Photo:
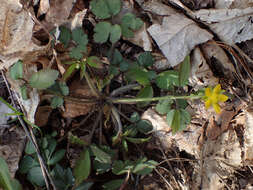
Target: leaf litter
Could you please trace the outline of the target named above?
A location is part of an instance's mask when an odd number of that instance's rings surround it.
[[[191,52],[191,59],[190,86],[197,89],[217,84],[221,77],[226,79],[225,86],[233,92],[239,89],[244,90],[249,87],[250,79],[243,81],[247,77],[247,72],[240,72],[247,67],[243,63],[240,53],[230,51],[214,41],[217,37],[225,44],[233,45],[244,42],[253,38],[251,19],[253,12],[251,1],[222,1],[182,1],[186,5],[192,2],[195,7],[191,10],[178,1],[170,1],[185,10],[186,15],[170,6],[157,1],[138,1],[139,8],[147,15],[144,25],[131,39],[124,38],[124,40],[131,42],[147,51],[156,51],[156,55],[163,58],[167,65],[162,68],[176,67]],[[188,156],[193,157],[198,164],[191,163],[177,167],[177,172],[182,173],[182,179],[186,176],[185,167],[190,167],[193,172],[190,176],[191,182],[187,182],[183,185],[177,181],[177,185],[187,189],[221,189],[232,183],[235,190],[250,185],[228,181],[232,177],[236,177],[235,172],[243,172],[242,168],[251,165],[253,160],[251,136],[252,117],[251,106],[245,105],[242,100],[233,100],[224,105],[221,115],[217,116],[204,110],[200,102],[190,102],[186,109],[190,110],[194,118],[185,131],[173,135],[164,119],[157,114],[151,107],[142,116],[145,120],[150,120],[154,127],[154,135],[158,141],[162,141],[162,149],[168,151],[175,150],[176,146],[182,154],[184,150]],[[39,56],[48,57],[46,49],[48,45],[38,45],[33,38],[33,33],[35,22],[29,12],[17,1],[3,1],[1,6],[0,25],[3,29],[0,33],[1,40],[0,45],[0,69],[8,69],[18,60],[29,60],[24,62],[26,66],[25,77],[29,80],[31,71],[35,71],[39,68],[36,62]],[[76,1],[52,1],[40,0],[38,16],[45,15],[45,19],[41,22],[49,31],[55,26],[59,26],[63,24],[72,29],[82,26],[82,21],[91,15],[86,12],[90,7],[84,5],[83,10],[76,11],[74,15],[70,16],[74,6],[80,2]],[[17,94],[17,100],[23,108],[28,119],[33,123],[35,122],[35,113],[44,107],[39,104],[45,99],[46,95],[35,90],[28,90],[29,100],[24,100],[18,88],[22,85],[7,76],[12,88]],[[74,118],[86,115],[94,109],[92,104],[85,105],[66,101],[61,108],[62,116],[70,121]],[[87,85],[78,80],[70,83],[70,94],[77,98],[82,96],[91,97],[92,95]],[[13,165],[17,167],[22,152],[24,140],[16,140],[21,143],[13,148],[11,142],[5,145],[7,149],[15,149],[19,152]],[[103,19],[118,13],[118,7],[113,12],[99,16]],[[59,67],[62,53],[58,52],[54,56]],[[107,37],[114,43],[119,37],[109,37],[110,31]],[[52,59],[42,67],[51,67]],[[206,28],[199,25],[196,20],[204,24]],[[11,169],[13,177],[16,170]],[[168,177],[168,181],[172,181],[173,177]],[[214,68],[218,69],[220,73],[215,72]],[[0,153],[5,153],[1,148]],[[7,163],[10,158],[6,157]],[[65,125],[71,127],[70,123]],[[247,87],[242,87],[242,83]],[[43,120],[47,120],[48,116]],[[218,182],[222,179],[222,183]],[[208,9],[210,7],[215,9]]]

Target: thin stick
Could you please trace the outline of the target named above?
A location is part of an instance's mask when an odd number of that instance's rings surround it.
[[[54,190],[57,190],[51,177],[47,169],[43,159],[38,148],[38,144],[37,143],[34,135],[32,130],[30,130],[30,133],[23,119],[20,115],[17,115],[18,119],[26,134],[28,138],[32,143],[35,148],[39,161],[42,172],[46,185],[47,189],[50,190],[49,184],[48,180],[49,179],[51,184],[52,185]],[[1,69],[1,73],[6,84],[6,86],[10,95],[11,101],[13,105],[14,108],[17,109],[17,106],[12,93],[9,86],[8,82],[5,75],[3,71]],[[48,179],[46,178],[48,177]]]
[[[114,103],[125,103],[125,104],[141,102],[150,101],[155,101],[171,99],[173,100],[180,99],[198,99],[202,97],[202,95],[195,95],[179,96],[170,95],[166,96],[159,97],[147,98],[123,98],[111,99],[111,102]]]
[[[173,190],[173,188],[169,182],[167,181],[165,177],[163,177],[161,173],[155,168],[154,171],[155,169],[155,171],[163,180],[168,186],[169,188]]]
[[[132,84],[124,86],[123,86],[112,91],[110,94],[111,97],[114,97],[123,93],[132,89],[141,86],[138,84]]]

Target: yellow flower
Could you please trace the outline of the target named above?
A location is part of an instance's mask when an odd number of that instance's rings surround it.
[[[222,94],[223,91],[221,89],[221,85],[220,84],[216,85],[214,89],[209,88],[211,87],[205,88],[205,94],[204,98],[205,102],[205,107],[206,109],[210,108],[211,104],[214,109],[216,113],[220,113],[221,111],[220,105],[217,103],[222,102],[223,102],[227,101],[228,97],[226,95]]]

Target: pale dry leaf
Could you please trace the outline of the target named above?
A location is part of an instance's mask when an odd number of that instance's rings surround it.
[[[229,44],[239,43],[253,38],[253,24],[252,26],[253,19],[252,21],[253,15],[253,7],[247,7],[249,8],[241,9],[222,9],[210,10],[204,9],[197,11],[194,13],[195,17],[209,26],[212,31],[216,33],[221,40]]]
[[[211,39],[212,39],[213,35],[206,31],[200,28],[191,20],[187,18],[183,15],[178,13],[164,18],[162,24],[162,25],[157,24],[153,24],[152,26],[148,28],[148,31],[152,37],[154,39],[166,58],[168,59],[169,64],[173,67],[177,65],[184,60],[185,56],[187,56],[190,52],[195,46],[203,43]]]
[[[252,106],[251,104],[249,108],[246,112],[245,110],[245,121],[246,119],[244,130],[244,135],[245,153],[244,158],[246,163],[252,165],[253,163],[253,117]]]
[[[81,11],[76,13],[74,17],[71,22],[71,30],[72,30],[78,27],[82,27],[82,22],[87,12],[87,9],[85,9]]]
[[[226,9],[224,8],[231,9],[237,8],[239,9],[243,9],[248,7],[252,7],[253,3],[253,0],[214,0],[215,2],[215,8],[218,9]]]
[[[151,12],[153,14],[159,15],[162,16],[167,16],[172,15],[177,13],[178,12],[174,9],[156,0],[151,0],[153,1],[147,1],[142,4],[141,5],[141,6],[144,11]]]
[[[191,58],[191,68],[189,80],[189,84],[196,90],[198,90],[209,85],[212,86],[214,86],[219,83],[217,82],[219,81],[218,78],[213,75],[213,73],[209,67],[204,56],[203,55],[199,47],[196,47],[193,51]]]
[[[50,5],[49,0],[40,0],[40,4],[38,12],[38,16],[42,15],[46,13],[47,13],[48,9],[49,11]]]
[[[24,112],[24,114],[31,123],[34,123],[35,121],[35,114],[40,101],[39,95],[37,89],[34,88],[27,92],[29,99],[25,100],[22,98],[20,88],[24,83],[20,80],[13,80],[10,76],[9,71],[6,76],[6,77],[8,81],[11,85],[11,89],[15,92],[17,96],[16,97],[19,103],[23,109],[22,109]],[[28,80],[32,74],[33,73],[37,71],[37,67],[34,65],[30,65],[24,64],[23,68],[24,72],[23,77],[24,75],[24,79],[28,81]]]
[[[152,47],[151,40],[147,32],[146,24],[144,23],[142,27],[143,28],[141,28],[137,31],[134,33],[134,37],[132,38],[126,38],[126,40],[127,40],[138,46],[143,48],[145,52],[146,51],[152,51]]]
[[[50,23],[48,24],[52,24],[55,26],[59,26],[63,24],[68,22],[68,19],[70,15],[70,13],[73,7],[76,0],[51,0],[50,3],[50,8],[46,15],[46,22]]]
[[[0,157],[4,158],[6,161],[9,168],[10,174],[12,178],[13,176],[14,178],[15,174],[19,168],[19,165],[20,159],[22,156],[26,140],[26,136],[24,131],[19,127],[15,127],[15,128],[11,130],[12,129],[6,130],[1,130],[0,128],[0,137],[1,141],[0,146]]]
[[[27,57],[32,52],[42,51],[46,48],[43,46],[39,46],[33,43],[32,39],[32,35],[34,23],[28,12],[25,11],[19,3],[15,0],[10,1],[6,0],[1,0],[0,13],[0,28],[3,30],[0,30],[0,59],[2,63],[0,63],[0,69],[8,68],[14,63],[18,60]]]

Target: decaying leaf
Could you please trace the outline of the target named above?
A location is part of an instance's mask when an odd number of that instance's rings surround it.
[[[191,71],[190,75],[189,80],[190,85],[194,87],[196,90],[200,89],[209,85],[212,86],[216,86],[214,85],[218,84],[218,78],[214,77],[213,73],[210,69],[206,61],[206,60],[201,51],[198,47],[196,47],[193,52],[191,58]]]
[[[23,130],[20,128],[18,127],[13,130],[4,130],[0,128],[0,135],[1,139],[0,150],[0,157],[3,157],[6,161],[9,167],[11,177],[14,177],[17,170],[18,170],[19,166],[19,161],[22,155],[23,150],[25,145],[26,137],[25,139],[25,134]]]
[[[84,115],[91,111],[91,110],[94,106],[94,104],[92,103],[83,103],[66,100],[65,101],[65,109],[63,115],[65,117],[69,117],[73,118],[82,115]],[[69,88],[70,92],[70,96],[78,98],[82,98],[80,97],[86,98],[91,97],[89,98],[94,98],[92,93],[89,87],[86,83],[83,82],[78,80],[74,80],[70,85]]]
[[[7,0],[2,0],[0,8],[0,29],[1,27],[0,36],[0,59],[3,63],[0,63],[0,69],[7,68],[20,59],[24,59],[24,57],[29,57],[31,52],[35,58],[35,52],[42,51],[46,47],[41,45],[41,47],[37,45],[32,42],[32,35],[34,23],[31,17],[28,12],[24,10],[18,0],[9,1]]]
[[[50,3],[50,8],[46,15],[46,21],[51,24],[59,26],[68,21],[68,18],[73,7],[75,2],[75,0],[51,0]]]
[[[214,0],[215,8],[218,9],[226,9],[224,8],[231,9],[235,8],[239,9],[243,9],[248,7],[252,7],[253,3],[252,0]]]
[[[47,13],[47,11],[48,11],[50,7],[49,0],[41,0],[40,3],[39,9],[38,12],[38,16],[42,15],[43,14]]]
[[[192,49],[197,45],[205,42],[209,40],[214,36],[208,32],[200,28],[191,20],[185,17],[184,15],[178,13],[164,18],[163,19],[162,25],[158,24],[154,24],[148,28],[148,31],[152,37],[154,39],[166,58],[168,59],[169,64],[173,67],[175,66],[184,60],[185,56],[189,54]]]
[[[252,20],[253,14],[253,10],[252,6],[244,9],[214,9],[212,10],[202,9],[196,12],[195,13],[195,17],[208,25],[212,31],[213,31],[218,35],[220,39],[229,44],[239,43],[253,38],[253,29]]]

